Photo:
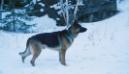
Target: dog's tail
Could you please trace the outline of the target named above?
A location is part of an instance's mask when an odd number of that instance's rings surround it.
[[[25,51],[19,53],[19,56],[20,54],[22,58],[22,62],[24,62],[25,58],[31,54],[29,46],[30,42],[30,38],[27,40],[26,47]]]
[[[26,47],[25,51],[19,53],[19,55],[20,55],[24,54],[27,50],[29,46],[30,38],[27,40]]]

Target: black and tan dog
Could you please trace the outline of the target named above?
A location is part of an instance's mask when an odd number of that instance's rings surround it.
[[[74,24],[67,30],[60,31],[51,33],[43,33],[35,35],[31,37],[27,40],[26,46],[26,50],[24,52],[18,53],[22,56],[22,60],[24,63],[25,58],[30,55],[32,54],[33,56],[31,61],[29,62],[33,65],[31,66],[35,66],[35,62],[36,58],[40,55],[41,51],[41,49],[50,48],[54,50],[57,50],[59,53],[59,60],[61,64],[66,65],[65,58],[66,51],[68,48],[73,42],[75,38],[75,36],[76,38],[78,34],[86,31],[87,29],[81,26],[79,26],[81,25],[77,23],[79,22],[74,22]]]

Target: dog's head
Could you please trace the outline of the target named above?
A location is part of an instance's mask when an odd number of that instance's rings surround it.
[[[87,28],[82,27],[76,20],[69,29],[72,33],[76,35],[83,32],[87,31]]]

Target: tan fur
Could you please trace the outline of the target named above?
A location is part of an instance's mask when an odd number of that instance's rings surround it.
[[[59,61],[62,63],[60,64],[66,65],[65,57],[66,53],[66,51],[70,45],[66,38],[65,37],[61,37],[63,38],[61,39],[62,41],[62,45],[63,43],[62,47],[59,52]]]

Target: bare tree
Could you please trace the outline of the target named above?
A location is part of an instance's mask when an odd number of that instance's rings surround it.
[[[76,4],[72,5],[69,4],[69,0],[60,0],[60,3],[62,12],[61,12],[65,21],[67,28],[69,28],[74,21],[78,19],[77,18],[78,7],[82,2],[82,0],[76,0]],[[74,11],[72,13],[74,14],[72,14],[70,14],[71,9],[72,10]],[[71,16],[72,15],[72,20],[71,18],[70,20]]]

